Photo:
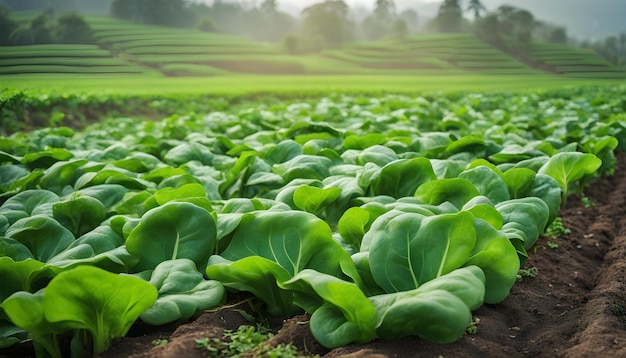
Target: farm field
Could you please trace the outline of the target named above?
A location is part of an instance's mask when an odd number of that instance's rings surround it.
[[[469,33],[424,34],[371,42],[359,42],[315,53],[290,52],[277,43],[264,43],[237,36],[133,23],[102,16],[86,15],[93,32],[93,43],[0,46],[0,358],[9,357],[362,357],[626,357],[626,71],[585,50],[533,41],[525,54],[501,50]],[[27,22],[35,13],[16,13],[16,20]]]
[[[404,356],[410,352],[447,356],[620,356],[626,340],[623,282],[614,278],[623,273],[624,252],[622,238],[624,152],[626,140],[626,86],[602,86],[537,91],[394,95],[335,94],[321,97],[264,100],[213,109],[202,107],[153,119],[112,116],[78,130],[58,125],[3,136],[0,145],[0,231],[0,270],[10,284],[0,287],[3,355],[60,354],[79,347],[104,357],[151,356],[207,356],[209,348],[231,357],[234,345],[220,345],[216,340],[244,325],[269,328],[274,337],[264,336],[255,352],[328,356],[365,355]],[[35,340],[19,343],[29,331]],[[32,101],[28,94],[10,101]]]

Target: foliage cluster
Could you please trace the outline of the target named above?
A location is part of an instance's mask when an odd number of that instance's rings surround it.
[[[37,44],[66,43],[75,44],[92,42],[91,29],[89,25],[82,16],[75,13],[66,14],[59,17],[53,23],[54,11],[47,11],[35,17],[27,23],[21,24],[12,19],[8,10],[0,6],[0,45],[22,45]]]
[[[617,88],[525,94],[495,93],[452,97],[340,96],[313,101],[281,103],[173,115],[158,121],[123,118],[105,120],[79,132],[67,127],[45,128],[3,137],[0,142],[0,273],[6,279],[0,289],[0,348],[32,337],[40,355],[60,356],[59,336],[72,337],[72,350],[100,354],[115,337],[123,336],[137,318],[153,326],[185,320],[224,302],[227,290],[251,291],[265,314],[285,317],[305,311],[311,314],[310,329],[317,340],[327,347],[414,335],[444,344],[458,340],[472,323],[472,311],[486,302],[494,304],[504,299],[520,274],[519,270],[541,233],[556,219],[562,201],[572,192],[580,192],[591,180],[614,170],[614,151],[626,137],[622,114],[626,88]]]

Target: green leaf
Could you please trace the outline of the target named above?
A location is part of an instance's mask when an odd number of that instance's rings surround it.
[[[46,190],[29,190],[18,194],[7,200],[0,208],[0,215],[5,216],[11,225],[20,219],[31,216],[35,210],[46,204],[55,203],[59,201],[59,197],[53,192]]]
[[[515,199],[497,204],[496,207],[503,217],[504,223],[503,230],[510,239],[514,239],[522,241],[523,245],[526,250],[533,246],[539,236],[546,228],[549,216],[549,208],[543,200],[535,197],[527,197],[529,198]]]
[[[48,190],[60,195],[63,191],[65,187],[74,185],[77,178],[80,174],[79,168],[88,162],[85,158],[78,160],[57,162],[45,171],[39,182],[40,188]]]
[[[94,198],[87,196],[81,196],[65,201],[56,203],[52,206],[53,216],[58,222],[73,233],[74,237],[79,237],[100,225],[106,218],[106,209],[100,201]]]
[[[358,207],[354,207],[347,210],[340,219],[338,223],[338,230],[343,239],[357,250],[360,250],[362,240],[365,233],[369,228],[370,224],[370,215],[368,211]]]
[[[375,145],[367,148],[357,155],[357,164],[364,165],[367,163],[372,163],[377,165],[381,167],[398,159],[398,155],[391,149],[384,146],[379,145]]]
[[[44,298],[44,290],[40,290],[35,294],[23,291],[17,292],[2,302],[2,307],[13,324],[29,332],[32,337],[36,352],[38,356],[49,356],[53,358],[61,358],[62,354],[56,337],[56,333],[61,333],[66,330],[64,326],[50,322],[45,317],[45,310],[43,302]]]
[[[510,199],[508,187],[501,177],[489,167],[479,166],[463,172],[459,176],[459,178],[467,180],[476,188],[480,194],[488,198],[494,203],[505,201]]]
[[[105,351],[114,338],[125,336],[131,326],[141,314],[155,303],[158,295],[157,289],[149,283],[133,277],[116,275],[94,267],[86,266],[80,266],[74,269],[60,273],[50,283],[46,288],[43,300],[44,314],[46,320],[52,323],[60,323],[75,329],[87,329],[93,337],[93,354],[96,355]]]
[[[8,348],[16,344],[26,340],[28,337],[28,332],[22,329],[17,327],[10,323],[2,320],[0,320],[0,349]]]
[[[598,170],[603,162],[593,154],[574,152],[562,152],[555,155],[545,164],[541,167],[538,173],[548,175],[555,179],[559,185],[563,193],[563,198],[567,198],[569,192],[568,188],[572,183],[592,174]]]
[[[55,220],[49,217],[41,215],[35,215],[16,221],[5,233],[6,237],[14,239],[26,246],[31,252],[34,258],[40,261],[45,262],[67,248],[74,240],[73,234]]]
[[[223,301],[226,292],[223,285],[217,281],[208,281],[203,279],[203,275],[197,269],[195,264],[186,258],[161,262],[152,273],[150,283],[158,289],[159,296],[155,304],[139,316],[143,321],[152,325],[161,325],[179,320],[184,320],[192,317],[207,309],[214,307]]]
[[[8,257],[0,257],[0,274],[3,279],[3,283],[0,287],[0,303],[14,293],[20,291],[33,292],[38,290],[40,285],[37,281],[42,280],[44,284],[55,275],[54,270],[44,263],[33,259],[28,259],[21,261],[15,261]]]
[[[475,225],[477,241],[472,251],[471,256],[465,264],[465,266],[475,265],[481,268],[485,275],[485,302],[491,304],[499,303],[506,298],[517,279],[517,275],[520,267],[520,261],[515,248],[511,242],[504,233],[494,229],[489,223],[476,218]]]
[[[511,199],[515,199],[524,197],[528,196],[528,192],[532,189],[533,184],[536,174],[535,172],[529,169],[525,168],[512,168],[503,173],[503,179],[507,186]]]
[[[135,267],[135,271],[154,269],[160,262],[182,258],[187,258],[195,262],[199,270],[203,270],[209,257],[214,249],[216,241],[216,221],[205,209],[189,203],[170,202],[147,212],[142,218],[140,222],[131,232],[126,241],[126,247],[129,253],[139,258],[139,264]]]
[[[452,271],[462,266],[469,258],[476,241],[476,235],[473,215],[467,212],[460,212],[456,214],[448,214],[426,217],[418,214],[408,213],[397,214],[390,220],[384,220],[384,216],[376,220],[367,235],[372,236],[370,249],[370,263],[373,276],[377,283],[387,292],[405,291],[417,288],[422,284]]]
[[[129,253],[124,245],[124,238],[107,225],[102,225],[82,236],[69,245],[67,249],[57,255],[48,261],[48,264],[67,269],[80,265],[92,265],[106,270],[110,272],[119,273],[129,272],[132,266],[137,265],[138,259]]]
[[[382,168],[379,175],[372,180],[370,188],[373,195],[388,195],[397,198],[410,196],[414,195],[417,188],[426,182],[436,179],[431,163],[427,158],[417,158],[400,160],[389,163]]]
[[[293,200],[295,205],[300,209],[318,216],[320,216],[322,210],[327,206],[331,204],[341,196],[341,189],[337,188],[318,188],[310,186],[300,186],[294,191]]]
[[[206,165],[212,165],[213,159],[213,154],[209,149],[201,144],[191,142],[193,143],[183,143],[171,149],[164,155],[163,160],[166,163],[173,166],[178,166],[194,160]]]
[[[453,179],[439,179],[427,182],[418,187],[414,195],[425,203],[433,205],[439,205],[447,201],[451,203],[457,208],[462,208],[470,199],[481,194],[470,182],[465,179],[459,178],[455,178]]]
[[[359,344],[366,343],[374,339],[377,320],[377,315],[373,305],[368,300],[364,294],[355,284],[341,280],[333,276],[323,274],[306,268],[290,280],[285,282],[279,282],[279,286],[287,290],[296,292],[294,303],[300,306],[312,314],[310,325],[314,337],[324,346],[331,349],[343,346],[353,342]]]
[[[297,307],[293,305],[293,293],[279,288],[277,283],[289,280],[292,276],[288,271],[277,263],[268,259],[258,256],[250,256],[244,257],[236,261],[227,260],[218,255],[214,255],[209,259],[206,271],[207,275],[210,279],[219,281],[226,287],[241,291],[246,291],[250,292],[265,303],[267,311],[270,315],[278,317],[296,314],[298,313]]]
[[[379,321],[377,332],[379,337],[387,339],[395,339],[413,335],[438,343],[451,343],[459,339],[464,333],[472,317],[471,310],[478,308],[483,302],[485,277],[481,269],[475,266],[461,268],[428,282],[414,290],[370,297],[369,299],[374,305],[378,313]]]
[[[369,147],[376,145],[381,145],[385,144],[388,140],[387,136],[379,133],[369,133],[362,136],[353,135],[347,136],[344,140],[343,144],[346,149],[352,149],[363,150]]]

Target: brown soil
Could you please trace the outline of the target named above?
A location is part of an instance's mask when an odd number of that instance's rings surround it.
[[[565,227],[570,229],[572,233],[555,238],[541,237],[523,268],[537,267],[538,273],[535,278],[527,277],[513,287],[510,295],[501,304],[484,306],[473,313],[480,320],[476,334],[466,335],[454,344],[438,345],[413,337],[396,340],[379,340],[363,345],[351,345],[330,351],[318,344],[310,333],[307,315],[269,322],[278,332],[269,343],[273,345],[290,342],[298,347],[301,353],[316,354],[322,357],[488,357],[626,357],[626,180],[626,156],[621,155],[615,177],[600,180],[586,189],[586,194],[596,204],[586,209],[578,197],[571,197],[561,213]],[[224,329],[236,330],[240,325],[250,324],[241,313],[248,305],[242,303],[238,306],[205,313],[187,324],[154,328],[139,323],[135,325],[127,337],[116,342],[102,357],[210,357],[208,350],[196,348],[195,340],[207,337],[221,337]],[[168,339],[168,344],[159,346],[152,343],[156,339]],[[231,302],[245,302],[244,296],[232,297]],[[24,356],[25,351],[13,351],[8,356]],[[548,242],[556,243],[559,247],[553,248]]]

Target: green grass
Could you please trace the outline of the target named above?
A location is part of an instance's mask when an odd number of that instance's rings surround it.
[[[297,75],[279,76],[239,75],[204,77],[167,77],[130,75],[126,76],[106,76],[98,77],[77,75],[71,76],[45,74],[47,75],[19,75],[2,77],[2,87],[35,92],[78,93],[92,92],[134,95],[203,94],[228,95],[236,96],[273,93],[291,96],[337,92],[383,93],[387,92],[404,93],[476,91],[503,90],[523,90],[552,89],[590,85],[608,85],[607,80],[578,79],[562,78],[551,76],[488,76],[478,75],[444,76],[427,75],[415,76],[382,76],[368,75],[350,76],[338,75],[316,76]]]
[[[5,46],[0,46],[0,59],[20,58],[41,57],[78,57],[82,58],[89,57],[110,57],[110,52],[93,45],[84,45],[76,44],[72,45],[64,44],[46,44],[44,45]]]

